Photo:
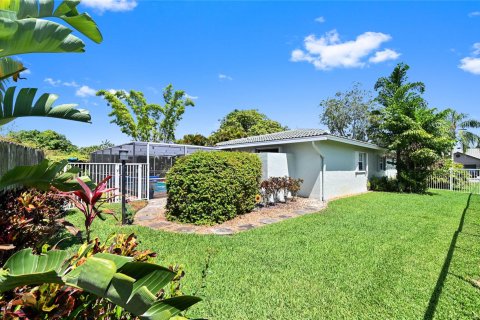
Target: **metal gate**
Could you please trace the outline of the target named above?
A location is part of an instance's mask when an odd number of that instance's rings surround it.
[[[121,200],[120,196],[122,192],[121,187],[121,182],[122,164],[118,163],[71,163],[66,167],[76,167],[80,169],[80,176],[84,175],[89,176],[94,183],[98,183],[109,176],[113,177],[106,183],[109,188],[115,188],[115,196],[113,199],[114,202],[120,202]],[[148,168],[146,163],[129,163],[124,165],[126,166],[126,181],[125,188],[127,199],[132,200],[149,199],[149,185]]]

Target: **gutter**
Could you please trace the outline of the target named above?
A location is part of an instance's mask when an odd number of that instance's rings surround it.
[[[322,173],[321,192],[321,199],[324,203],[326,201],[325,198],[325,178],[326,164],[324,155],[323,155],[318,147],[315,143],[315,141],[312,141],[312,146],[314,149],[319,155],[322,161]]]

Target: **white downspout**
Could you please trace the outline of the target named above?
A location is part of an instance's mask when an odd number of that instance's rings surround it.
[[[324,155],[322,155],[321,151],[315,143],[315,141],[312,141],[312,146],[314,149],[319,155],[322,161],[322,173],[321,192],[321,199],[324,203],[326,201],[325,198],[325,178],[326,164]]]

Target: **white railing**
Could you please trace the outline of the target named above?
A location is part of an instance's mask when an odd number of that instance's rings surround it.
[[[107,182],[108,188],[115,188],[114,194],[117,196],[112,199],[115,203],[121,200],[120,196],[122,192],[121,183],[122,165],[118,163],[71,163],[66,167],[76,167],[80,169],[79,176],[88,175],[94,183],[98,183],[109,176],[113,177]],[[125,189],[127,198],[131,200],[147,199],[149,190],[148,181],[149,181],[147,163],[129,163],[125,165],[126,177]]]
[[[451,169],[440,172],[436,172],[431,175],[428,180],[428,187],[431,189],[448,190],[452,191],[469,193],[480,194],[480,169]]]

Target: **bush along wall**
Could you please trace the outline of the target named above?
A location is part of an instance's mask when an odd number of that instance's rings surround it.
[[[262,167],[259,157],[255,154],[247,153],[218,151],[220,152],[198,152],[178,159],[174,165],[167,174],[167,219],[201,225],[211,225],[229,220],[239,215],[247,213],[253,210],[256,202],[255,197],[258,193]]]

